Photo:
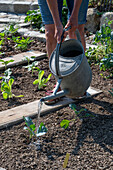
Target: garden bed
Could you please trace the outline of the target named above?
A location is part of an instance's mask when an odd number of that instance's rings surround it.
[[[82,108],[88,109],[82,112],[76,119],[76,121],[72,121],[69,126],[66,130],[60,127],[60,122],[64,119],[70,120],[75,118],[75,114],[73,110],[68,107],[68,106],[57,111],[53,112],[41,117],[41,121],[45,124],[48,129],[48,131],[45,135],[40,138],[41,145],[41,150],[36,151],[36,150],[31,149],[30,145],[29,134],[24,130],[25,122],[17,125],[0,130],[0,166],[8,170],[16,170],[23,169],[21,170],[40,169],[63,169],[63,163],[67,152],[71,154],[68,162],[67,169],[75,170],[82,169],[103,169],[113,170],[113,98],[109,92],[113,87],[113,77],[108,79],[104,77],[110,76],[108,71],[100,71],[99,65],[91,64],[92,74],[92,79],[91,86],[103,91],[103,93],[95,97],[79,102],[76,104],[78,112]],[[10,109],[20,105],[25,104],[37,100],[46,95],[47,90],[52,90],[55,84],[55,80],[52,74],[50,81],[47,82],[47,86],[38,90],[37,85],[33,85],[34,80],[38,78],[38,72],[36,71],[33,73],[26,68],[22,66],[16,66],[18,67],[11,68],[12,74],[14,77],[14,83],[12,87],[12,92],[16,95],[24,95],[24,97],[19,98],[15,98],[4,100],[1,93],[0,96],[0,111]],[[39,61],[38,65],[39,69],[44,70],[44,77],[47,78],[50,73],[49,66],[48,68],[49,62],[47,58]],[[39,42],[35,39],[36,41],[31,42],[26,50],[36,49],[41,51],[46,52],[45,47],[45,43]],[[20,52],[21,51],[15,51],[10,50],[10,55]],[[7,53],[3,57],[10,56]],[[89,116],[83,116],[88,112]],[[32,122],[36,123],[36,117]],[[3,72],[1,72],[0,76],[3,76]],[[10,45],[8,43],[8,48]],[[0,84],[2,81],[0,79]]]
[[[25,39],[25,42],[20,43],[20,48],[15,48],[16,44],[17,43],[12,40],[12,36],[9,36],[10,40],[7,39],[7,35],[4,39],[4,42],[0,50],[0,51],[2,54],[1,56],[0,54],[0,58],[3,59],[6,57],[12,56],[13,55],[18,54],[22,52],[34,50],[37,51],[37,50],[45,53],[46,51],[46,45],[44,41],[40,42],[42,41],[38,41],[38,38],[33,37],[29,38],[28,36],[29,40],[27,43],[27,37],[24,37],[23,36],[19,35],[18,36],[16,34],[15,37],[19,37],[17,36],[21,37],[19,38],[22,39],[22,37]],[[28,42],[31,41],[30,43]]]
[[[6,168],[7,170],[26,169],[24,170],[35,169],[62,169],[64,160],[67,152],[71,154],[68,162],[67,169],[109,169],[109,170],[113,169],[113,155],[112,157],[113,151],[113,99],[108,90],[112,89],[113,79],[104,79],[100,74],[99,66],[91,65],[93,76],[91,86],[99,89],[103,91],[103,93],[93,98],[88,99],[77,104],[77,110],[80,110],[82,108],[86,108],[88,113],[92,116],[83,118],[84,112],[79,115],[75,122],[71,123],[67,130],[62,129],[60,126],[60,122],[64,119],[70,119],[74,118],[75,113],[68,106],[55,112],[49,114],[42,117],[40,121],[44,122],[48,130],[47,134],[40,139],[41,145],[42,145],[41,150],[36,151],[31,149],[30,145],[29,134],[23,129],[25,124],[24,122],[15,126],[1,130],[0,143],[0,167]],[[25,96],[22,98],[18,98],[14,99],[4,100],[0,94],[0,107],[1,111],[8,109],[39,99],[44,96],[47,90],[51,90],[54,86],[55,82],[54,77],[52,76],[46,87],[38,90],[36,85],[33,85],[33,81],[37,78],[38,73],[36,72],[33,74],[26,69],[22,65],[15,68],[11,68],[12,74],[15,78],[15,81],[12,89],[14,94],[17,95],[23,94]],[[47,77],[50,72],[48,68],[48,59],[44,59],[39,62],[38,67],[45,71],[45,77]],[[36,123],[36,118],[32,121]]]

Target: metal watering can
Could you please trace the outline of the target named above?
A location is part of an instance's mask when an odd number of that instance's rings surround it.
[[[51,71],[55,77],[57,81],[57,83],[53,93],[52,94],[52,95],[44,97],[40,100],[43,101],[41,102],[57,98],[64,96],[66,96],[73,99],[77,97],[83,96],[86,91],[90,85],[92,78],[92,74],[91,69],[87,61],[87,59],[84,53],[84,51],[81,41],[80,35],[78,30],[76,30],[77,41],[76,39],[70,39],[63,42],[62,43],[64,32],[68,30],[66,29],[64,29],[61,38],[61,43],[56,45],[56,49],[55,49],[50,57],[49,63],[49,67]],[[62,90],[58,92],[57,92],[60,86]]]

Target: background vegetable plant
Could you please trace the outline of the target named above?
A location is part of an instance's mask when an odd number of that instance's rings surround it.
[[[32,83],[35,85],[39,84],[38,85],[38,89],[42,89],[41,88],[46,86],[46,83],[50,80],[51,74],[49,74],[47,78],[43,78],[44,74],[44,70],[40,70],[38,74],[38,79],[37,79]]]
[[[9,79],[13,78],[14,80],[14,78],[15,77],[11,76],[12,72],[10,68],[6,70],[5,70],[3,74],[5,75],[3,76],[1,76],[0,79],[3,79],[1,80],[7,83],[9,80]]]
[[[2,80],[1,86],[1,90],[3,97],[5,100],[8,99],[15,97],[25,97],[22,95],[17,96],[12,93],[12,86],[14,82],[14,79],[12,78],[10,79],[9,79],[8,83],[3,81]]]
[[[28,45],[34,40],[30,40],[30,37],[24,38],[23,36],[22,38],[18,37],[14,38],[16,37],[13,37],[14,42],[16,43],[15,48],[22,50],[20,51],[25,51],[28,47]]]
[[[7,69],[7,65],[12,62],[14,62],[14,60],[13,59],[6,61],[2,59],[0,59],[0,63],[1,61],[4,66],[5,64],[5,71]]]
[[[106,71],[107,70],[108,70],[112,78],[113,74],[113,68],[112,70],[113,66],[113,33],[111,29],[110,25],[113,21],[108,21],[108,23],[101,26],[101,27],[100,31],[97,31],[95,36],[94,39],[94,44],[98,45],[97,46],[97,48],[91,48],[91,47],[87,50],[85,54],[86,54],[87,57],[90,64],[93,63],[98,64],[100,66],[100,70]]]
[[[28,71],[32,71],[32,76],[33,74],[33,73],[35,70],[39,71],[41,70],[37,67],[38,63],[37,61],[33,62],[31,62],[33,63],[24,67],[28,69]]]
[[[42,20],[40,10],[39,9],[37,10],[30,10],[26,13],[27,15],[24,22],[27,23],[25,22],[30,22],[31,27],[39,29],[42,27]]]

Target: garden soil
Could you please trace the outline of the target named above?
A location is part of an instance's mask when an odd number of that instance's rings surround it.
[[[70,153],[68,163],[66,169],[71,170],[113,170],[113,98],[109,92],[110,89],[113,88],[113,79],[108,79],[104,78],[99,74],[102,73],[105,75],[109,75],[108,71],[104,72],[99,70],[99,66],[92,64],[91,67],[93,76],[91,86],[101,90],[104,92],[97,96],[81,101],[77,101],[76,106],[78,111],[82,108],[87,109],[76,117],[75,113],[69,106],[65,107],[41,117],[40,122],[42,122],[47,126],[48,132],[43,136],[39,138],[41,146],[39,150],[36,150],[30,146],[29,133],[24,130],[25,122],[0,130],[0,167],[4,168],[8,170],[62,170],[64,161],[66,156],[66,153]],[[16,95],[24,94],[24,98],[17,98],[4,100],[1,93],[0,96],[0,111],[12,108],[32,101],[37,100],[46,95],[47,90],[52,90],[56,81],[55,80],[52,74],[50,81],[47,82],[47,86],[39,90],[38,91],[37,85],[33,85],[33,81],[37,79],[38,73],[36,70],[33,74],[26,69],[22,65],[15,68],[11,68],[15,80],[12,88],[12,92]],[[39,61],[38,67],[45,72],[44,76],[47,77],[50,72],[48,65],[49,62],[47,58]],[[72,120],[72,119],[76,118],[75,121],[71,121],[68,128],[64,129],[60,127],[60,122],[64,119]],[[37,44],[41,44],[36,48],[41,48],[45,53],[45,44],[37,42]],[[36,123],[36,118],[34,118],[32,122]],[[1,71],[0,76],[4,74]]]

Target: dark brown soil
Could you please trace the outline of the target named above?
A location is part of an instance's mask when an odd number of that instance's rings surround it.
[[[0,58],[5,59],[3,58],[8,57],[12,55],[27,51],[30,50],[28,51],[33,50],[38,50],[42,52],[46,52],[45,42],[41,41],[43,42],[39,42],[37,38],[33,37],[35,38],[31,38],[29,39],[33,41],[31,42],[26,46],[28,48],[24,49],[18,49],[14,46],[16,46],[16,43],[12,40],[12,36],[9,36],[10,40],[8,40],[6,36],[4,39],[4,44],[1,46],[0,51],[0,52],[4,53],[0,56]],[[21,38],[22,40],[22,36],[19,35]],[[27,39],[27,37],[23,37],[26,39]],[[16,34],[15,37],[18,37]]]
[[[40,121],[44,122],[48,130],[47,134],[41,137],[40,136],[41,149],[37,151],[32,149],[29,144],[30,144],[29,135],[24,129],[25,123],[22,123],[9,128],[4,129],[0,131],[0,166],[8,170],[29,170],[33,169],[59,170],[63,169],[63,163],[67,152],[70,153],[70,156],[67,167],[68,170],[85,170],[83,169],[92,170],[113,170],[113,98],[108,91],[113,87],[113,79],[103,79],[100,75],[99,67],[94,65],[91,66],[93,75],[91,86],[102,90],[103,93],[93,98],[88,99],[77,103],[76,105],[78,111],[82,108],[86,108],[88,110],[83,112],[77,117],[75,122],[73,121],[71,122],[69,127],[65,130],[60,127],[60,122],[64,119],[70,120],[75,118],[75,113],[68,106],[57,111],[48,114],[42,117]],[[50,81],[49,81],[44,89],[38,90],[37,86],[33,85],[33,81],[37,78],[38,73],[36,71],[33,75],[20,65],[20,67],[12,68],[12,75],[16,78],[12,89],[12,92],[16,95],[24,94],[24,98],[19,98],[7,100],[4,100],[0,94],[0,110],[2,111],[26,103],[39,99],[43,96],[45,96],[45,92],[52,89],[55,83],[54,77],[52,76]],[[50,72],[48,68],[48,59],[44,59],[39,62],[39,68],[45,71],[45,77],[47,77]],[[86,117],[86,113],[89,113],[90,116]],[[36,123],[36,118],[32,121]],[[108,74],[106,71],[106,75]]]

